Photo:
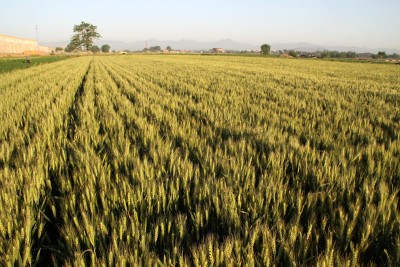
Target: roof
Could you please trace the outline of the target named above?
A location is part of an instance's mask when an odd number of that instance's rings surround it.
[[[3,37],[7,38],[11,38],[23,40],[36,42],[36,40],[32,39],[25,38],[21,38],[13,36],[8,35],[0,34],[0,38]]]

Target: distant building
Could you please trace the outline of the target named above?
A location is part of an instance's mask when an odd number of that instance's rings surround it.
[[[213,48],[212,51],[214,53],[223,53],[226,51],[222,48]]]
[[[31,39],[27,39],[10,36],[6,35],[1,35],[0,33],[0,54],[31,54],[29,55],[36,54],[45,54],[49,53],[54,49],[47,47],[38,45],[37,41]]]

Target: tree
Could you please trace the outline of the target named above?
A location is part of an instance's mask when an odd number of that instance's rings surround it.
[[[159,46],[153,46],[155,47],[150,47],[149,51],[150,49],[150,52],[157,52],[161,51],[161,47]]]
[[[356,52],[352,51],[348,51],[346,54],[346,57],[349,58],[356,58],[357,56]]]
[[[100,48],[98,46],[94,45],[90,47],[90,51],[94,53],[96,53],[100,52]]]
[[[64,51],[69,53],[74,51],[76,50],[76,46],[72,43],[71,43],[69,44],[68,44],[64,50]]]
[[[321,52],[321,58],[326,58],[330,57],[330,54],[328,50],[323,50],[325,51]]]
[[[56,52],[60,52],[64,50],[62,47],[56,47],[55,50]]]
[[[270,53],[271,48],[269,44],[264,44],[262,45],[261,46],[261,50],[264,55],[265,53],[265,55]]]
[[[101,51],[104,53],[109,53],[110,51],[110,46],[107,44],[103,45],[102,44]]]
[[[298,53],[294,50],[290,50],[289,53],[290,56],[297,58],[298,57]]]
[[[379,57],[377,58],[383,59],[381,58],[386,58],[387,57],[386,52],[382,51],[379,51],[377,55]]]
[[[93,45],[93,41],[100,38],[101,36],[97,31],[97,26],[95,26],[89,23],[83,21],[78,25],[74,25],[74,26],[73,30],[75,34],[73,35],[71,39],[71,44],[75,45],[75,49],[80,49],[85,48],[85,50],[90,50],[91,46]]]
[[[399,55],[395,53],[394,53],[388,57],[395,59],[400,59],[400,55]]]
[[[171,46],[167,46],[166,49],[167,50],[170,52],[171,50],[172,52],[172,50]]]

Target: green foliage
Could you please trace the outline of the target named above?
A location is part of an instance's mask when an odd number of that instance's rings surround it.
[[[298,57],[298,53],[294,50],[290,50],[289,53],[290,56],[297,58]]]
[[[332,51],[326,50],[322,52],[321,53],[321,57],[324,58],[356,58],[358,54],[352,51],[344,52]]]
[[[380,51],[377,53],[377,57],[381,59],[383,59],[387,57],[386,52],[382,51]]]
[[[144,48],[143,51],[146,52],[159,52],[161,51],[161,47],[159,46],[153,46],[149,48]]]
[[[95,45],[94,45],[90,47],[90,51],[94,53],[97,53],[101,51],[99,47]]]
[[[161,51],[161,47],[159,46],[153,46],[155,47],[150,47],[149,51],[150,50],[152,52],[157,52]]]
[[[266,54],[264,55],[270,54],[270,52],[271,48],[269,44],[265,44],[261,45],[261,50],[262,54]]]
[[[396,59],[400,59],[400,55],[395,53],[391,54],[393,55],[389,55],[390,58]]]
[[[75,51],[76,49],[77,51],[77,48],[75,44],[71,42],[71,43],[68,44],[64,50],[65,52],[70,53]]]
[[[107,44],[105,44],[101,46],[101,51],[104,53],[109,53],[110,52],[110,48],[112,48]]]
[[[26,58],[6,58],[0,59],[0,74],[20,69],[24,69],[44,64],[55,62],[69,58],[65,56],[39,56],[37,57],[30,57],[30,64],[26,64]]]
[[[92,46],[93,46],[93,40],[98,39],[102,36],[97,32],[97,26],[82,21],[80,25],[74,25],[73,32],[75,33],[71,39],[71,43],[70,41],[71,46],[75,49],[80,49],[84,48],[85,50],[89,51]]]
[[[400,134],[400,71],[396,65],[353,64],[325,61],[306,61],[259,57],[185,56],[130,55],[81,57],[0,75],[0,98],[8,100],[0,102],[0,133],[0,265],[75,266],[331,266],[395,266],[400,260],[400,217],[399,212]]]

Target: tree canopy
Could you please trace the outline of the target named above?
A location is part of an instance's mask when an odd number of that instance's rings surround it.
[[[94,45],[90,47],[90,51],[94,53],[96,53],[100,52],[100,48],[98,46]]]
[[[290,56],[293,57],[297,58],[298,57],[298,53],[294,50],[290,50],[289,53]]]
[[[71,47],[74,47],[74,49],[81,49],[90,50],[92,46],[95,39],[99,39],[101,36],[97,31],[97,26],[82,21],[80,25],[74,25],[73,32],[76,33],[72,36],[71,41]]]
[[[385,51],[380,51],[377,53],[377,57],[383,59],[381,58],[386,58],[387,56]]]
[[[261,45],[261,52],[264,54],[269,54],[271,49],[271,48],[269,44],[265,44]]]
[[[64,50],[64,51],[69,53],[74,51],[75,49],[76,51],[76,46],[71,42],[72,43],[68,44]]]
[[[339,51],[335,51],[323,50],[325,51],[321,52],[321,57],[324,58],[355,58],[357,57],[357,53],[353,51],[349,51],[345,52],[344,51],[340,52]]]
[[[152,47],[143,49],[144,52],[159,52],[161,51],[161,47],[159,46],[150,46]]]
[[[109,53],[110,49],[110,46],[107,44],[105,44],[101,46],[101,51],[104,53]]]

